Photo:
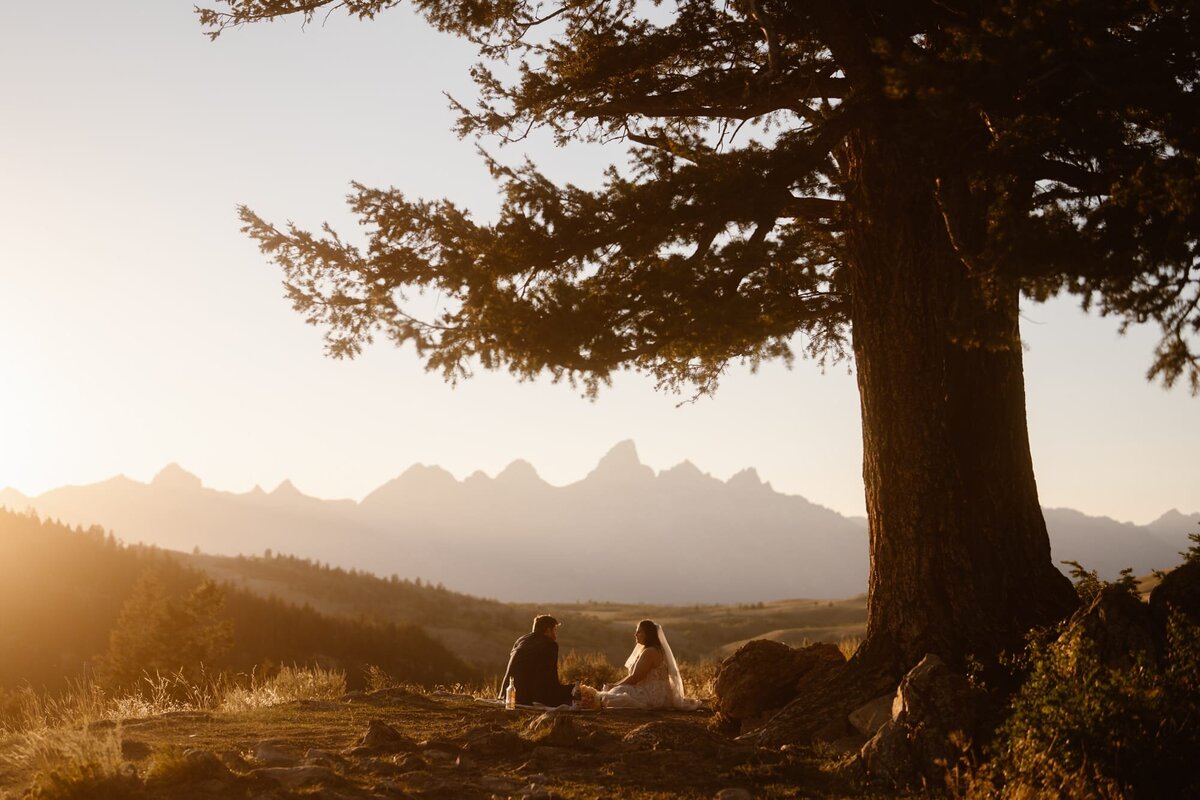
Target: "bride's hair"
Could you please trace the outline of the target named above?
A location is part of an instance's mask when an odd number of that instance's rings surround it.
[[[662,646],[658,634],[658,625],[649,619],[643,619],[638,623],[637,630],[645,635],[645,646],[650,647],[652,646],[662,650]]]

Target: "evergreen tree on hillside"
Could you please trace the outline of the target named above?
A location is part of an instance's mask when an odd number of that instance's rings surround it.
[[[424,201],[356,184],[348,201],[367,232],[362,248],[325,231],[275,226],[243,207],[244,230],[282,267],[294,308],[325,329],[331,355],[353,356],[377,334],[415,346],[428,365],[455,381],[476,366],[578,381],[592,393],[623,368],[648,372],[665,387],[710,392],[730,362],[792,357],[797,346],[823,363],[853,354],[860,393],[871,561],[868,636],[855,661],[880,665],[895,675],[930,651],[960,665],[1019,644],[1030,625],[1054,621],[1077,602],[1068,580],[1052,566],[1028,442],[1018,310],[1022,295],[1040,300],[1064,291],[1129,323],[1156,322],[1164,332],[1149,372],[1168,386],[1181,378],[1200,391],[1195,335],[1200,329],[1200,98],[1200,11],[1186,0],[916,0],[912,2],[755,0],[638,3],[631,0],[413,0],[432,25],[479,45],[478,104],[460,104],[459,133],[517,140],[537,126],[564,142],[620,142],[630,149],[628,168],[611,168],[597,191],[557,184],[529,163],[516,167],[488,161],[504,195],[499,217],[485,224],[447,200]],[[223,0],[198,13],[213,39],[232,26],[293,15],[306,20],[336,8],[366,19],[398,4],[396,0]],[[421,320],[405,298],[428,289],[441,297],[435,317]]]
[[[148,571],[141,576],[134,585],[111,632],[108,649],[98,662],[97,676],[101,683],[112,687],[129,686],[140,680],[145,673],[169,672],[174,665],[167,635],[170,610],[165,590],[158,576]]]
[[[205,580],[181,600],[173,600],[168,597],[162,581],[154,572],[145,572],[135,584],[110,635],[108,651],[99,660],[98,677],[104,685],[129,687],[149,675],[181,672],[185,678],[195,682],[205,670],[220,669],[231,648],[233,629],[224,612],[225,593],[213,580]]]
[[[177,647],[177,658],[187,674],[197,669],[202,665],[210,668],[221,666],[230,652],[233,641],[233,625],[226,612],[226,592],[213,580],[206,579],[178,603],[170,606],[168,626]]]

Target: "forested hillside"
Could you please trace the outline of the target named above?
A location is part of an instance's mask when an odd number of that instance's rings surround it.
[[[442,586],[392,576],[386,579],[363,571],[333,567],[303,558],[268,552],[256,557],[231,557],[195,554],[188,557],[194,566],[217,579],[268,596],[275,596],[299,604],[309,604],[323,613],[355,617],[360,616],[395,624],[419,624],[463,659],[501,673],[513,640],[528,630],[534,615],[550,612],[563,622],[561,642],[565,653],[571,649],[605,653],[611,660],[625,660],[633,629],[578,611],[566,611],[555,605],[510,604],[451,591]]]
[[[657,605],[598,602],[563,604],[509,604],[483,599],[395,576],[383,578],[361,571],[332,567],[296,557],[268,552],[256,557],[231,557],[196,554],[189,556],[191,563],[213,577],[262,594],[312,606],[324,613],[367,617],[388,622],[418,624],[487,675],[501,671],[513,639],[527,630],[534,614],[550,613],[563,622],[559,639],[561,652],[602,653],[614,664],[623,663],[631,647],[634,627],[640,618],[650,617],[666,626],[679,659],[693,662],[720,659],[749,638],[772,638],[792,644],[821,640],[835,642],[862,635],[866,620],[865,595],[843,600],[790,599],[735,605]]]
[[[77,676],[98,671],[111,644],[145,654],[147,669],[166,668],[172,643],[152,640],[157,634],[150,620],[174,614],[173,622],[188,618],[188,600],[209,578],[178,554],[143,546],[125,546],[100,528],[70,528],[59,523],[0,509],[0,563],[4,566],[0,592],[0,686],[12,687],[26,683],[52,689]],[[473,680],[478,673],[415,623],[337,617],[275,597],[263,596],[235,585],[217,582],[212,592],[217,601],[203,606],[221,619],[192,621],[195,625],[225,624],[231,634],[218,650],[219,662],[205,665],[212,670],[270,670],[282,664],[317,664],[345,669],[350,686],[362,683],[364,667],[374,664],[399,680],[429,684]],[[141,606],[130,598],[135,586],[143,586]],[[111,635],[122,617],[126,622],[125,635]],[[146,590],[147,575],[157,588]],[[174,636],[183,635],[160,625]]]

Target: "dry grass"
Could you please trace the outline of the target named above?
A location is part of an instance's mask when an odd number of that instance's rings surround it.
[[[339,670],[328,670],[318,667],[282,667],[276,675],[268,678],[260,678],[256,675],[251,676],[248,685],[232,685],[225,688],[219,708],[224,711],[239,711],[278,705],[299,700],[332,700],[346,694],[345,674]]]
[[[57,694],[39,694],[28,686],[10,695],[0,715],[0,734],[20,735],[83,727],[98,721],[140,719],[181,711],[235,711],[267,707],[304,699],[333,699],[346,693],[345,675],[341,671],[318,668],[283,667],[274,675],[218,675],[195,682],[188,681],[181,673],[146,675],[137,687],[127,692],[113,694],[90,679],[74,680],[65,691]]]

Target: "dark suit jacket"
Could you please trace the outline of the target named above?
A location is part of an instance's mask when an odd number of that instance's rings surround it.
[[[558,643],[544,634],[531,632],[520,637],[514,644],[500,689],[502,699],[510,678],[514,678],[518,704],[541,703],[550,707],[570,703],[572,699],[573,684],[563,686],[558,679]]]

